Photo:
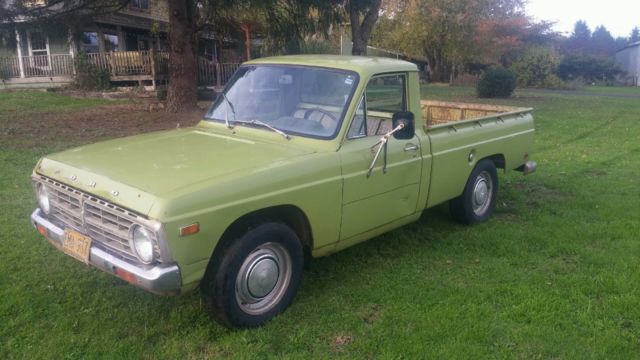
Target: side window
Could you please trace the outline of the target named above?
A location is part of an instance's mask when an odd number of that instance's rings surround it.
[[[382,135],[392,130],[391,120],[393,113],[406,110],[406,76],[403,74],[391,74],[389,75],[381,75],[373,77],[367,85],[365,92],[364,101],[361,100],[348,133],[348,139],[370,136],[375,136]]]
[[[367,116],[371,113],[383,113],[390,117],[394,112],[406,110],[405,89],[405,76],[400,74],[377,76],[371,79],[368,84],[366,90],[366,98]]]

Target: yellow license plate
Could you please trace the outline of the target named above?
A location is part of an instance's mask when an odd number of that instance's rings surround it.
[[[74,230],[70,229],[65,229],[62,250],[67,254],[83,262],[88,263],[90,254],[91,242],[91,238],[88,237]]]

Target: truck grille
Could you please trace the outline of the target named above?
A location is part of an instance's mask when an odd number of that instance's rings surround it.
[[[52,221],[63,227],[69,227],[90,237],[93,243],[116,256],[124,260],[135,263],[139,262],[129,242],[129,232],[134,225],[142,226],[143,218],[136,214],[115,205],[43,176],[38,176],[35,180],[45,186],[49,195],[51,210],[49,216]],[[158,239],[154,238],[156,256],[159,251],[157,244]],[[148,232],[155,237],[155,231]]]

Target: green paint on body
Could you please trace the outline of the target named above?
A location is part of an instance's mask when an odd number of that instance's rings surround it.
[[[196,127],[153,133],[88,145],[50,155],[41,160],[35,172],[90,193],[147,217],[162,222],[171,256],[181,269],[185,289],[193,287],[203,276],[208,260],[225,231],[239,218],[263,209],[286,206],[302,212],[310,228],[312,254],[323,256],[391,230],[419,218],[423,210],[460,195],[468,177],[477,161],[490,156],[500,156],[504,161],[506,171],[522,165],[532,150],[533,120],[530,109],[484,117],[475,121],[455,121],[443,126],[429,127],[422,115],[417,67],[407,62],[383,58],[327,56],[285,56],[251,61],[248,66],[309,66],[353,71],[360,77],[351,100],[346,106],[339,133],[331,140],[292,135],[290,141],[267,128],[240,126],[229,129],[220,121],[202,121]],[[410,140],[389,139],[386,174],[378,161],[370,178],[366,174],[373,157],[372,148],[380,138],[380,134],[350,139],[347,134],[371,78],[392,73],[404,78],[404,107],[415,115],[416,135]],[[178,228],[196,222],[202,225],[198,234],[183,238],[178,236]],[[377,111],[368,118],[378,122],[380,128],[390,123],[391,114]],[[377,80],[371,101],[384,100],[385,80]],[[391,93],[403,87],[390,85]],[[471,151],[477,156],[469,160]]]

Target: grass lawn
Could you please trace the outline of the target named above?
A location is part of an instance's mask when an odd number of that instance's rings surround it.
[[[95,100],[80,100],[47,93],[0,93],[0,345],[0,358],[198,358],[221,357],[252,358],[285,357],[306,359],[335,357],[352,358],[640,358],[640,132],[640,99],[602,94],[638,94],[637,89],[599,89],[585,95],[518,91],[513,99],[485,101],[473,98],[474,89],[425,86],[423,96],[432,99],[486,102],[534,107],[537,127],[535,160],[539,163],[538,172],[526,178],[515,172],[502,176],[495,215],[489,222],[469,228],[451,222],[445,205],[426,211],[420,221],[334,255],[313,261],[303,273],[302,285],[290,310],[258,330],[229,331],[210,321],[203,312],[198,292],[167,298],[154,296],[72,259],[52,248],[29,224],[28,216],[37,205],[28,179],[37,158],[51,151],[88,141],[81,133],[68,132],[64,138],[36,143],[24,140],[28,133],[7,130],[14,121],[46,122],[51,113],[70,117],[83,108],[101,104]]]

